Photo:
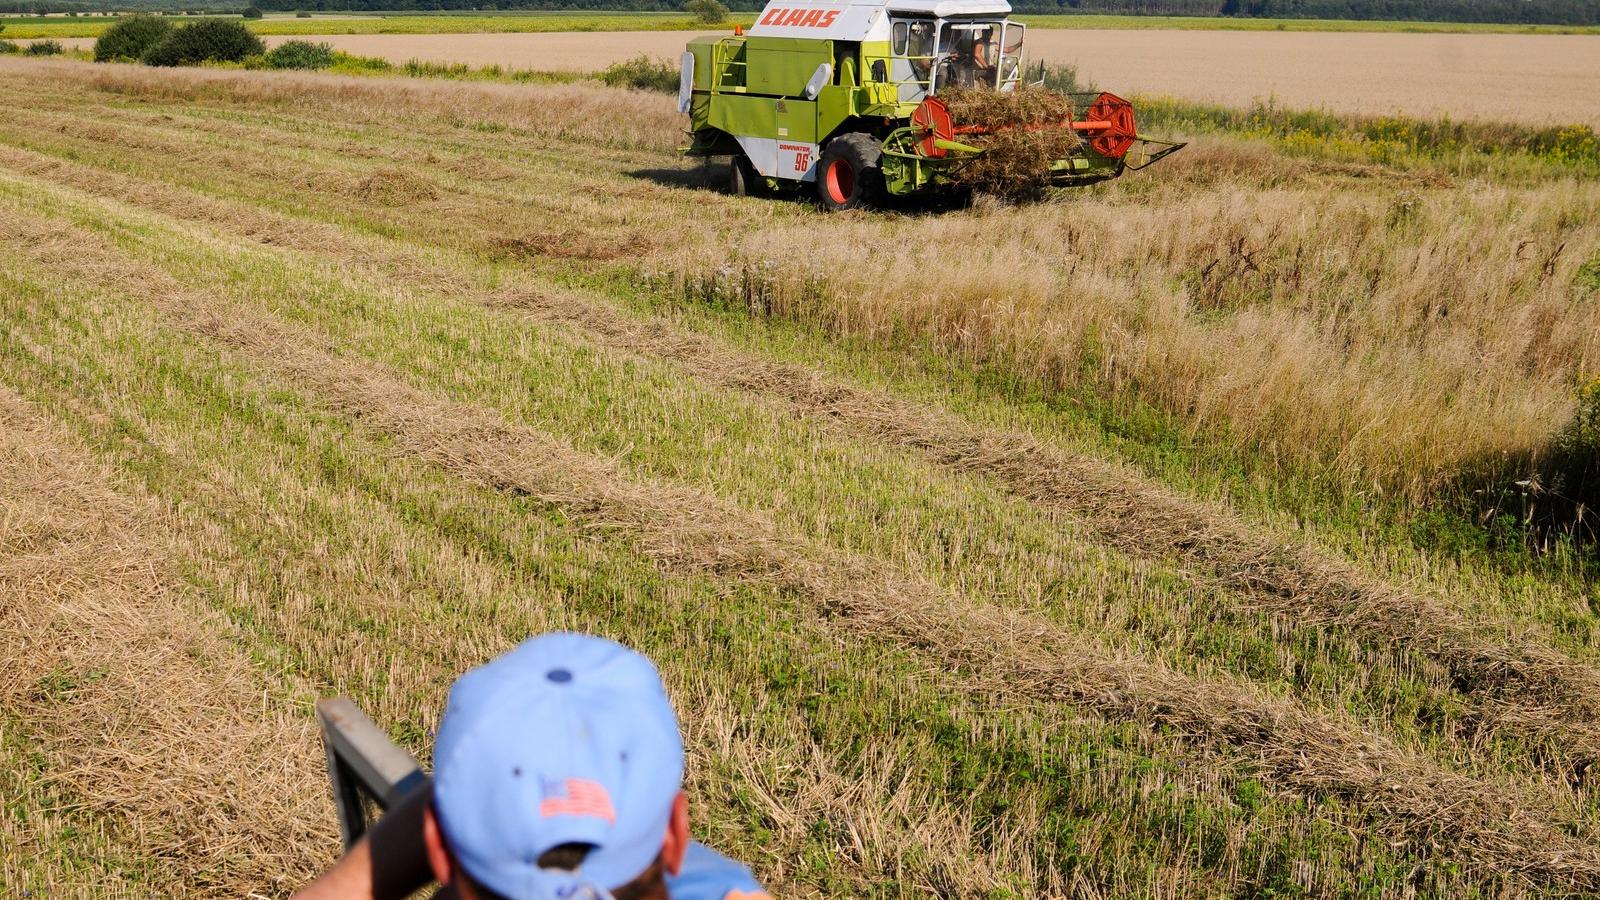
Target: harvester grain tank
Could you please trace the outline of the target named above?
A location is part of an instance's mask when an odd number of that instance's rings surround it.
[[[838,210],[870,205],[884,198],[930,191],[959,182],[959,169],[984,152],[985,125],[956,121],[939,94],[957,88],[1010,92],[1024,89],[1026,27],[1011,19],[1007,0],[770,0],[748,34],[695,37],[682,57],[679,109],[690,116],[692,141],[684,152],[694,156],[731,156],[730,188],[740,194],[813,185],[824,206]],[[1081,138],[1070,152],[1050,164],[1046,182],[1060,186],[1092,184],[1153,163],[1183,145],[1140,137],[1130,103],[1110,93],[1073,95],[1073,113],[1068,120],[1031,126],[1070,129]]]

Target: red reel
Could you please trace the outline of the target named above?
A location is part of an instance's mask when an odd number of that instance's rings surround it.
[[[1091,147],[1102,156],[1121,159],[1128,151],[1137,138],[1134,110],[1131,102],[1108,92],[1103,92],[1097,96],[1086,111],[1084,118],[1097,124],[1104,123],[1102,127],[1097,127],[1089,142]]]
[[[943,101],[936,97],[928,97],[912,112],[911,121],[918,129],[922,135],[917,144],[918,151],[922,156],[930,158],[941,158],[947,155],[948,151],[935,145],[936,140],[952,140],[954,135],[953,121],[947,106]]]

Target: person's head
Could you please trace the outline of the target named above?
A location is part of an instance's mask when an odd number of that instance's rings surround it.
[[[462,895],[530,900],[584,896],[584,889],[610,891],[620,900],[665,896],[664,874],[677,872],[688,843],[687,804],[681,792],[683,751],[676,719],[655,667],[639,654],[611,641],[575,634],[552,634],[527,640],[512,651],[462,676],[452,689],[435,744],[434,803],[424,825],[429,860],[438,879]]]

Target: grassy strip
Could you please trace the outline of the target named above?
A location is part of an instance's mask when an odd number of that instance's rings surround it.
[[[29,732],[21,718],[7,712],[0,716],[0,796],[6,799],[0,810],[0,839],[4,839],[6,852],[0,855],[0,883],[16,896],[161,895],[172,888],[155,859],[121,843],[106,821],[84,808],[83,799],[58,782],[50,760],[40,749],[40,737]]]
[[[1433,165],[1455,174],[1507,176],[1515,173],[1519,161],[1549,167],[1551,171],[1591,177],[1600,172],[1600,137],[1591,126],[1578,125],[1542,127],[1397,116],[1363,116],[1281,108],[1271,101],[1240,109],[1162,97],[1136,97],[1142,127],[1151,133],[1218,134],[1263,139],[1290,155],[1355,160],[1383,166],[1415,167]]]
[[[331,74],[371,76],[399,76],[423,78],[436,78],[463,81],[481,81],[520,84],[566,84],[585,80],[589,77],[579,73],[520,69],[491,64],[476,67],[463,63],[454,64],[415,60],[397,64],[379,57],[363,56],[335,50],[332,66],[325,70]]]

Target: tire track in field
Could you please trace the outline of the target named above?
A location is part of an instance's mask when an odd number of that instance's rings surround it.
[[[1350,629],[1376,644],[1403,647],[1429,657],[1450,671],[1455,689],[1478,700],[1475,716],[1485,727],[1515,730],[1559,745],[1573,786],[1583,785],[1600,754],[1600,672],[1535,641],[1480,636],[1464,616],[1423,594],[1390,585],[1305,543],[1273,538],[1214,505],[1184,497],[1127,468],[1063,451],[1025,433],[979,427],[938,409],[841,380],[807,367],[768,360],[658,319],[641,320],[579,293],[534,286],[487,292],[462,283],[459,276],[380,239],[354,239],[336,226],[305,222],[27,151],[0,146],[0,161],[22,172],[107,197],[137,196],[140,206],[175,218],[221,228],[267,245],[340,258],[444,295],[516,311],[541,325],[567,328],[615,350],[666,360],[711,383],[764,396],[850,433],[912,450],[952,469],[987,476],[1027,501],[1068,514],[1118,551],[1148,560],[1175,560],[1194,581],[1224,589],[1248,603],[1304,624],[1334,625]]]
[[[580,452],[549,434],[509,422],[489,410],[449,400],[411,386],[379,365],[349,360],[315,334],[221,304],[177,284],[163,272],[136,264],[85,231],[0,213],[6,240],[44,265],[148,303],[176,326],[237,349],[263,369],[278,374],[403,448],[474,482],[560,506],[594,529],[619,534],[667,569],[761,584],[795,595],[849,629],[892,639],[964,671],[978,686],[1037,701],[1074,703],[1107,715],[1165,726],[1203,747],[1233,747],[1266,772],[1311,797],[1353,797],[1379,817],[1397,838],[1448,845],[1476,865],[1579,891],[1600,891],[1600,848],[1571,837],[1544,806],[1509,786],[1447,772],[1425,758],[1348,723],[1230,677],[1196,678],[1138,658],[1115,655],[1028,614],[974,606],[880,560],[818,546],[783,533],[771,520],[690,488],[632,478],[612,461]]]

